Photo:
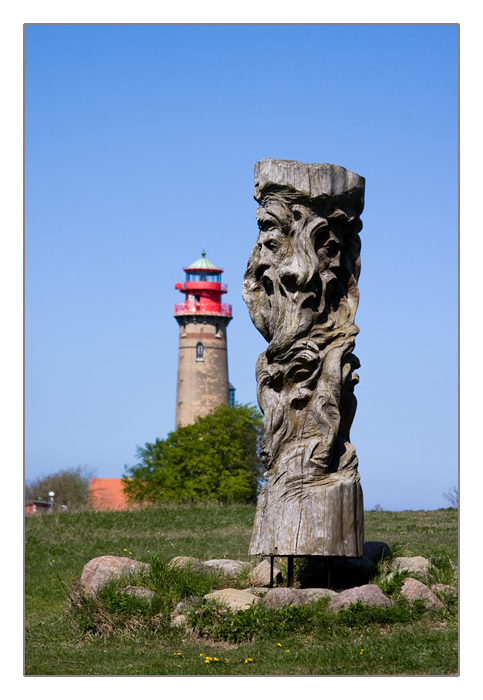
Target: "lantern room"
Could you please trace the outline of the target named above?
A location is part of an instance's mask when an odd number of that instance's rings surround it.
[[[185,282],[176,284],[175,288],[185,295],[185,302],[175,304],[175,316],[190,314],[217,315],[232,318],[232,309],[231,305],[221,303],[221,296],[228,291],[227,285],[221,283],[221,276],[224,270],[217,267],[206,258],[206,252],[202,251],[201,257],[189,266],[182,269],[186,274]]]

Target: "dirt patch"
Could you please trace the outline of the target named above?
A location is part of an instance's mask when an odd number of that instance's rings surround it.
[[[446,622],[442,621],[424,620],[420,620],[419,626],[426,630],[437,631],[447,631],[447,626]]]
[[[233,650],[250,644],[250,642],[244,642],[237,644],[220,641],[212,639],[211,638],[199,635],[192,630],[187,630],[187,633],[191,641],[192,641],[211,647],[219,649],[228,650]]]

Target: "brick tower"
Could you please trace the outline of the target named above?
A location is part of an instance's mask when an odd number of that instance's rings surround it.
[[[189,267],[183,268],[186,275],[185,282],[176,284],[175,288],[185,294],[185,301],[175,304],[174,315],[179,325],[179,348],[176,411],[176,428],[193,423],[196,417],[205,415],[222,403],[232,404],[234,399],[234,389],[228,382],[227,339],[227,327],[232,317],[232,306],[221,302],[221,295],[227,293],[227,285],[221,283],[222,270],[209,261],[203,251],[201,257]]]

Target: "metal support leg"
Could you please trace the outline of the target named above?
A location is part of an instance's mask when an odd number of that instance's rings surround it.
[[[292,587],[293,586],[294,574],[294,556],[292,555],[287,557],[288,570],[287,575],[288,579],[287,583],[288,587]]]

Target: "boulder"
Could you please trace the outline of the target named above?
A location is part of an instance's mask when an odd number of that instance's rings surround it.
[[[444,606],[443,604],[439,599],[425,584],[420,581],[413,578],[406,578],[401,589],[401,595],[411,603],[415,602],[417,600],[425,601],[426,607],[436,610],[441,610]]]
[[[203,570],[204,566],[202,561],[194,557],[184,556],[179,556],[170,560],[168,566],[175,568],[189,568],[194,570],[199,571]]]
[[[224,559],[213,559],[204,562],[204,566],[222,573],[223,575],[235,577],[245,571],[247,571],[250,566],[248,562],[238,560]]]
[[[173,615],[171,618],[171,625],[174,627],[186,627],[187,625],[187,618],[186,616],[182,614],[177,614],[179,615]]]
[[[267,587],[261,586],[253,586],[243,589],[243,590],[258,596],[265,595],[269,589]]]
[[[387,544],[383,542],[375,541],[364,542],[363,549],[363,556],[373,561],[376,565],[383,559],[389,559],[393,556],[391,550]]]
[[[388,597],[384,595],[379,586],[372,584],[367,584],[362,586],[353,588],[343,591],[332,598],[328,606],[330,610],[336,611],[343,607],[347,607],[352,603],[360,602],[371,607],[381,607],[394,605]]]
[[[301,589],[302,596],[309,602],[315,602],[323,598],[333,598],[338,595],[335,591],[330,589],[324,588],[308,588],[306,589]]]
[[[429,573],[429,570],[431,566],[430,562],[425,558],[421,556],[415,556],[413,557],[396,557],[391,563],[391,569],[393,572],[400,571],[406,571],[410,573],[415,573],[428,580],[433,580]]]
[[[151,601],[154,596],[155,596],[155,592],[151,590],[144,587],[138,586],[129,586],[125,588],[120,592],[128,595],[135,596],[147,601]]]
[[[218,590],[205,595],[204,598],[208,600],[214,600],[226,607],[232,610],[241,610],[249,608],[252,605],[260,600],[259,597],[246,591],[230,588]]]
[[[371,558],[364,556],[360,558],[349,558],[346,560],[345,571],[345,575],[346,587],[351,587],[360,586],[368,583],[377,574],[377,566]]]
[[[370,582],[377,572],[376,564],[368,557],[353,558],[339,557],[314,557],[303,558],[298,567],[298,578],[303,588],[321,588],[344,589],[362,585]]]
[[[430,586],[431,590],[436,593],[440,593],[444,595],[452,595],[457,596],[458,592],[456,588],[450,585],[437,583]]]
[[[280,609],[287,605],[297,605],[304,604],[307,600],[304,596],[303,590],[290,588],[270,588],[261,602],[268,609]]]
[[[181,614],[185,614],[191,609],[199,603],[203,599],[199,596],[188,596],[187,598],[179,602],[175,607],[173,613],[175,615]]]
[[[96,593],[107,584],[108,581],[127,575],[139,573],[150,568],[149,564],[141,562],[125,557],[107,555],[94,558],[85,565],[81,577],[81,584],[88,595],[92,595]]]
[[[254,586],[265,587],[270,585],[270,562],[265,560],[257,565],[249,574],[249,582]],[[283,579],[282,575],[279,569],[274,566],[273,571],[273,577],[274,583],[282,583]]]

